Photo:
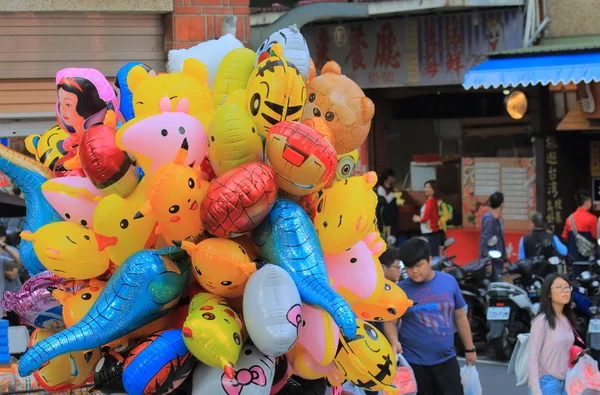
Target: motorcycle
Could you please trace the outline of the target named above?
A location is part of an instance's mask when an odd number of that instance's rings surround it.
[[[500,282],[492,282],[489,287],[486,296],[488,306],[486,316],[489,325],[488,344],[493,348],[496,358],[507,361],[511,356],[519,334],[529,332],[532,320],[537,312],[530,298],[530,293],[519,285]],[[529,258],[510,264],[506,267],[507,274],[521,274],[524,283],[538,283],[541,290],[541,278],[534,280],[533,274],[529,279],[529,273],[533,273],[533,266],[537,263]],[[555,266],[559,264],[559,259],[552,257],[548,262]],[[501,253],[493,250],[494,259],[502,259]]]

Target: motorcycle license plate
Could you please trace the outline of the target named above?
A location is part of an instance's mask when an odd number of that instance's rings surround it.
[[[510,307],[489,307],[487,311],[487,320],[490,321],[499,320],[503,321],[504,320],[508,320],[510,316]]]
[[[600,319],[592,319],[589,321],[588,332],[589,333],[600,333]]]

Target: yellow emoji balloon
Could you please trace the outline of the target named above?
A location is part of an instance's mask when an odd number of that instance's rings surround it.
[[[271,127],[277,123],[285,120],[298,122],[301,118],[306,98],[306,85],[302,75],[295,65],[288,61],[282,56],[283,52],[280,44],[274,44],[270,50],[270,56],[259,64],[254,70],[251,75],[246,88],[247,106],[247,111],[253,116],[261,134],[265,140]]]
[[[260,136],[254,120],[244,108],[234,104],[226,103],[217,108],[212,122],[208,132],[208,156],[215,174],[219,176],[234,167],[244,163],[255,162],[262,162],[263,158],[263,148]]]
[[[87,351],[76,351],[69,353],[63,354],[52,359],[33,374],[39,384],[47,391],[53,393],[67,392],[78,387],[86,382],[90,377],[95,366],[101,358],[101,352],[99,348],[95,348]],[[32,334],[30,339],[29,348],[54,334],[54,332],[40,329],[36,329]]]
[[[313,222],[324,252],[328,254],[337,254],[347,250],[360,241],[364,239],[367,234],[371,232],[376,222],[376,214],[377,196],[373,189],[377,182],[376,172],[368,172],[362,176],[352,177],[336,183],[330,188],[324,191],[315,203],[316,211]]]
[[[392,281],[386,279],[383,287],[383,291],[379,300],[374,303],[369,304],[365,303],[360,303],[352,304],[351,306],[357,317],[369,321],[388,321],[394,319],[400,318],[408,309],[414,305],[413,301],[409,299],[402,289]]]
[[[367,322],[357,319],[357,334],[354,340],[340,338],[340,347],[334,361],[336,366],[345,377],[354,384],[367,390],[374,391],[382,390],[387,394],[398,394],[399,390],[392,385],[396,372],[396,359],[391,346],[383,334],[377,330],[374,326]]]
[[[229,239],[212,238],[201,241],[198,245],[189,242],[184,242],[181,247],[188,252],[192,259],[193,271],[195,278],[204,289],[214,294],[227,298],[234,298],[242,296],[247,282],[251,274],[257,270],[257,265],[251,259],[246,249],[236,242]]]
[[[228,377],[233,378],[235,373],[234,368],[242,348],[242,322],[236,311],[235,313],[223,298],[207,293],[199,293],[193,297],[189,307],[189,311],[182,330],[184,342],[190,352],[201,362],[214,368],[223,369]]]
[[[166,241],[170,242],[175,241],[192,240],[203,233],[204,229],[199,208],[210,184],[201,179],[201,171],[199,166],[191,168],[185,164],[188,148],[187,139],[183,139],[182,147],[178,152],[173,162],[163,165],[154,173],[150,175],[146,189],[147,201],[133,218],[134,222],[141,220],[149,214],[153,214],[157,222],[156,233],[161,234]]]
[[[27,231],[21,232],[21,238],[32,242],[35,253],[44,267],[59,276],[68,279],[82,280],[94,278],[103,274],[109,269],[110,261],[105,248],[116,243],[116,239],[97,235],[92,231],[72,222],[57,222],[43,226],[34,233]]]
[[[148,183],[148,177],[144,177],[133,192],[125,198],[114,194],[105,197],[100,200],[93,214],[94,228],[96,234],[112,238],[116,242],[106,249],[109,257],[115,265],[119,266],[134,253],[140,250],[150,248],[156,239],[155,231],[156,221],[154,215],[150,213],[142,218],[134,220],[134,216],[147,200],[146,192]]]

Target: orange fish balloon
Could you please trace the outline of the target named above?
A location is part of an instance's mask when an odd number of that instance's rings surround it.
[[[184,164],[189,150],[188,143],[186,138],[178,151],[173,162],[163,165],[154,173],[150,175],[146,191],[147,201],[135,216],[134,221],[142,218],[150,213],[154,215],[158,224],[156,228],[156,233],[161,234],[166,241],[171,242],[175,241],[192,240],[204,232],[202,221],[199,208],[210,184],[201,178],[201,170],[199,166],[192,168]]]

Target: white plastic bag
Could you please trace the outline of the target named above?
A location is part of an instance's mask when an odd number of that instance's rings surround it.
[[[517,338],[517,344],[516,344],[511,357],[508,368],[508,374],[512,373],[516,375],[516,385],[519,386],[528,384],[528,369],[529,347],[529,343],[530,333],[519,334]]]
[[[461,368],[461,379],[464,391],[464,395],[482,395],[482,389],[479,377],[479,373],[474,365],[466,365]]]
[[[566,381],[566,390],[569,395],[595,395],[600,394],[600,374],[597,363],[590,355],[584,354],[579,360],[572,369],[567,372]]]

